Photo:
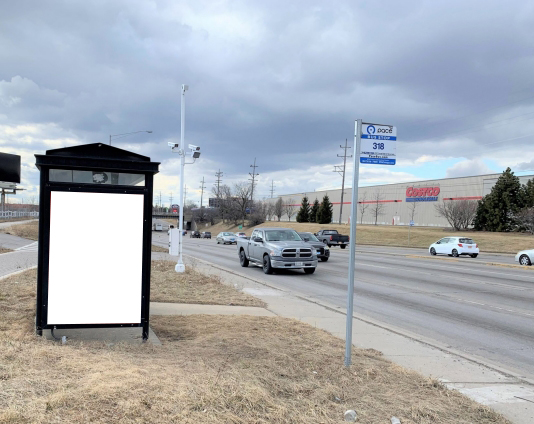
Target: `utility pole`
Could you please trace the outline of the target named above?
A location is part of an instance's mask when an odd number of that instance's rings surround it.
[[[254,164],[249,166],[254,169],[253,170],[251,174],[250,172],[249,175],[252,177],[248,179],[252,181],[251,188],[251,202],[253,202],[253,198],[255,182],[255,177],[259,175],[255,173],[255,169],[259,166],[256,165],[256,157],[254,160]]]
[[[270,189],[271,194],[271,198],[273,198],[274,190],[275,186],[274,185],[274,180],[272,180],[271,191]]]
[[[220,197],[220,185],[222,181],[223,172],[220,171],[220,168],[219,171],[215,173],[216,178],[217,177],[216,181],[217,191],[217,199],[221,198]],[[216,201],[219,202],[219,200]]]
[[[205,184],[204,178],[203,176],[203,180],[202,178],[200,189],[201,187],[201,196],[200,209],[202,209],[203,201],[203,192],[205,188],[204,182]]]
[[[338,166],[334,166],[334,169],[335,168],[333,172],[338,172],[342,177],[342,181],[341,202],[340,207],[339,224],[343,223],[342,222],[342,215],[344,195],[344,186],[346,166],[346,158],[348,157],[352,157],[352,155],[347,155],[347,149],[350,149],[351,147],[347,145],[348,142],[346,138],[346,141],[345,146],[340,145],[340,148],[344,150],[344,151],[343,155],[337,155],[337,157],[341,157],[344,159],[343,166],[344,167]]]
[[[187,193],[187,185],[185,185],[184,192],[184,205],[185,205]]]

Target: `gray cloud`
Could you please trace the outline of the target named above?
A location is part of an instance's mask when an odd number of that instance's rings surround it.
[[[313,166],[337,163],[338,144],[352,137],[354,118],[398,125],[399,153],[406,162],[413,162],[423,155],[462,158],[475,161],[490,154],[497,158],[513,155],[512,148],[523,152],[529,138],[516,139],[512,144],[499,141],[534,133],[534,114],[515,126],[513,117],[534,112],[534,87],[531,82],[534,35],[534,8],[523,1],[446,2],[394,1],[355,4],[349,1],[321,2],[270,2],[262,5],[245,2],[104,1],[9,2],[2,6],[0,42],[0,125],[42,125],[26,147],[37,152],[53,146],[43,141],[54,138],[59,143],[107,142],[109,135],[147,129],[155,132],[117,140],[118,147],[129,147],[160,162],[169,158],[165,141],[180,138],[180,84],[190,84],[186,99],[186,141],[203,146],[204,156],[229,175],[244,176],[256,156],[264,174],[291,169],[301,173]],[[4,132],[2,145],[21,143],[18,137]]]

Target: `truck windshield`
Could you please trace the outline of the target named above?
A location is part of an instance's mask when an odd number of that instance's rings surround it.
[[[301,237],[300,237],[296,231],[292,230],[266,230],[265,233],[265,237],[267,241],[302,241]]]
[[[307,238],[310,240],[308,241],[314,241],[319,242],[319,241],[316,236],[312,233],[299,233],[302,239]]]

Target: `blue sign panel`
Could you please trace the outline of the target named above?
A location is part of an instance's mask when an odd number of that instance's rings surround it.
[[[361,157],[360,159],[360,163],[370,164],[389,165],[395,165],[396,163],[396,159],[392,159],[374,158],[368,158],[370,157],[365,158]]]
[[[422,202],[435,201],[439,200],[437,196],[433,197],[435,196],[431,197],[412,197],[406,198],[406,202]]]

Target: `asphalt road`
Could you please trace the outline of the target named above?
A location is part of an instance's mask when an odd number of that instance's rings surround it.
[[[484,363],[497,365],[534,381],[534,270],[490,266],[484,261],[513,263],[513,255],[481,255],[477,258],[430,258],[424,250],[371,247],[357,247],[354,312],[402,331],[415,334],[427,342],[436,341],[451,348],[480,358]],[[184,237],[184,254],[199,258],[300,294],[311,300],[342,309],[346,309],[348,261],[348,249],[331,248],[332,256],[327,263],[320,262],[314,275],[306,275],[301,271],[284,270],[275,275],[264,275],[262,269],[251,265],[247,268],[240,267],[235,245],[217,245],[214,239],[192,239]],[[166,245],[168,240],[166,232],[160,234],[154,233],[154,244]]]

